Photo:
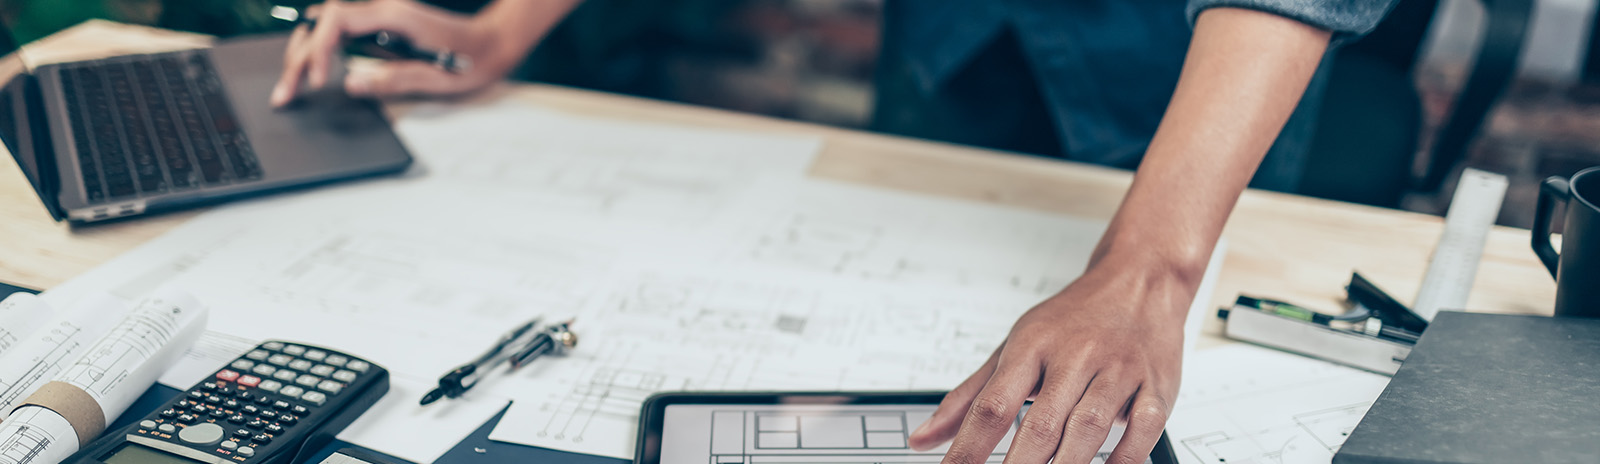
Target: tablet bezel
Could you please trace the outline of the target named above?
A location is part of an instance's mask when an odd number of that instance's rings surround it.
[[[666,392],[653,395],[644,402],[641,412],[636,444],[634,464],[659,464],[666,406],[678,404],[702,405],[711,404],[748,405],[775,405],[782,404],[805,405],[888,405],[899,404],[938,405],[947,392],[936,391],[914,392],[817,392]],[[1178,463],[1173,447],[1164,432],[1150,455],[1151,462],[1157,464]]]

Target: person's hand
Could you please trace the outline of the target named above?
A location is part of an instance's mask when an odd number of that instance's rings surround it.
[[[529,46],[518,46],[500,36],[499,29],[511,21],[496,21],[486,15],[472,16],[461,15],[411,0],[374,0],[353,2],[331,1],[307,8],[304,15],[315,20],[315,27],[301,25],[294,31],[284,57],[284,71],[271,96],[271,104],[281,107],[293,101],[302,86],[315,90],[327,86],[334,60],[342,59],[342,50],[347,40],[375,33],[381,30],[399,34],[421,49],[449,50],[473,60],[470,69],[458,74],[445,71],[427,62],[416,60],[396,60],[352,69],[341,84],[350,95],[378,97],[413,94],[445,95],[465,93],[487,87],[504,78],[524,57]]]
[[[945,397],[930,419],[909,436],[913,449],[926,450],[954,438],[943,464],[982,464],[1009,430],[1026,399],[1035,398],[1003,461],[1007,464],[1088,464],[1107,438],[1115,420],[1127,421],[1126,433],[1107,462],[1113,464],[1143,463],[1162,433],[1179,387],[1184,317],[1194,293],[1194,286],[1136,265],[1100,263],[1078,280],[1020,317],[1006,339],[985,364]]]

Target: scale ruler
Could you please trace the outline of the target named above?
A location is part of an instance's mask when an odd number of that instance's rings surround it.
[[[1413,311],[1430,323],[1440,309],[1465,309],[1489,233],[1497,217],[1509,184],[1506,176],[1468,168],[1463,172],[1446,214],[1444,230],[1436,247],[1413,305]]]

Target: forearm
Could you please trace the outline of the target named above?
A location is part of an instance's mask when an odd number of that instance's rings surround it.
[[[1091,268],[1115,261],[1176,278],[1191,289],[1197,286],[1228,217],[1240,195],[1300,99],[1329,44],[1330,33],[1289,19],[1251,10],[1215,8],[1200,14],[1177,88],[1128,193],[1091,259]]]
[[[495,54],[503,55],[512,63],[520,62],[522,58],[583,0],[496,0],[484,8],[474,17],[474,21],[484,28],[492,31],[499,45]]]

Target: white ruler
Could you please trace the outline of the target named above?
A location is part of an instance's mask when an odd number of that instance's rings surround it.
[[[1489,232],[1494,224],[1507,190],[1508,182],[1506,176],[1474,169],[1465,169],[1454,194],[1446,216],[1444,229],[1412,308],[1419,316],[1431,322],[1440,309],[1464,309],[1477,272]]]

